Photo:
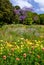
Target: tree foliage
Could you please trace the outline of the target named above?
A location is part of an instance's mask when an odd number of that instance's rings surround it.
[[[44,14],[40,14],[39,17],[40,15],[40,24],[44,24]]]
[[[33,23],[38,24],[40,24],[40,18],[38,14],[37,13],[33,13],[33,17],[32,15],[33,19]]]
[[[2,22],[7,23],[11,23],[12,22],[11,18],[12,20],[12,5],[9,0],[0,0],[0,22],[4,21]]]
[[[31,12],[33,11],[27,10],[22,10],[18,5],[14,7],[14,5],[13,7],[9,0],[0,0],[0,25],[7,24],[15,23],[28,24],[26,25],[35,24],[44,24],[44,14],[39,14],[39,15],[36,13]],[[31,10],[32,10],[32,9],[31,8]]]

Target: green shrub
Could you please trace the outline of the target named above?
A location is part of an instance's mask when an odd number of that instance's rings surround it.
[[[33,22],[32,18],[28,18],[28,16],[25,20],[25,24],[29,25],[33,23]]]

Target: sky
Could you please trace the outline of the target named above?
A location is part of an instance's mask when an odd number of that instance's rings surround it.
[[[10,1],[14,7],[15,6],[17,5],[20,6],[22,9],[24,7],[33,8],[35,12],[39,14],[44,13],[44,0],[10,0]]]

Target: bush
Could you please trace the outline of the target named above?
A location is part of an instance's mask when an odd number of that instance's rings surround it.
[[[28,16],[25,20],[25,24],[29,25],[33,23],[33,22],[32,18],[28,18]]]

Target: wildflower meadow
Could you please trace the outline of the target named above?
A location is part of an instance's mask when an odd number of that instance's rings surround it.
[[[0,0],[0,65],[44,65],[44,1],[42,0]]]
[[[43,31],[44,27],[44,26],[39,26],[37,25],[35,26],[31,25],[33,26],[28,26],[24,25],[26,26],[22,25],[5,25],[1,28],[0,29],[0,65],[44,65],[44,29]]]

